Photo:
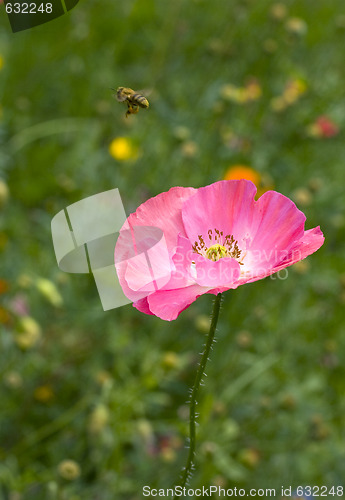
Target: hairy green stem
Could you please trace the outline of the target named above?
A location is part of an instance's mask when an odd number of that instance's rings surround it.
[[[196,423],[196,412],[197,398],[202,378],[204,374],[205,368],[214,339],[217,324],[219,315],[221,300],[221,292],[216,297],[213,310],[210,328],[197,372],[191,394],[190,403],[189,435],[189,450],[186,467],[183,470],[180,486],[184,487],[191,476],[194,469],[194,462],[196,439],[195,435]]]

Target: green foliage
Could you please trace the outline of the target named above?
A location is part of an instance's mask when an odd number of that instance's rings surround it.
[[[50,219],[66,206],[87,196],[118,187],[128,214],[148,198],[177,185],[198,187],[222,179],[229,165],[248,164],[262,176],[263,183],[294,199],[307,216],[307,229],[320,224],[326,238],[324,246],[301,265],[288,269],[288,279],[270,278],[225,293],[217,335],[198,409],[197,467],[190,486],[218,484],[223,487],[274,488],[303,485],[337,485],[343,482],[345,453],[344,426],[345,392],[342,354],[345,350],[343,309],[345,300],[344,245],[343,145],[345,124],[343,44],[345,23],[341,1],[287,0],[280,19],[273,1],[235,0],[107,1],[79,3],[72,11],[53,22],[13,35],[4,14],[1,19],[0,68],[0,176],[9,188],[8,201],[0,185],[1,333],[0,500],[134,500],[142,498],[142,486],[173,487],[185,462],[188,427],[188,397],[208,322],[204,312],[212,309],[212,297],[204,295],[171,324],[140,313],[129,306],[103,313],[92,276],[63,274],[57,267],[50,234]],[[149,108],[125,119],[126,106],[115,101],[109,88],[121,85],[148,90]],[[127,161],[115,160],[108,148],[115,137],[125,137],[139,152]],[[323,114],[340,127],[334,137],[313,136],[310,126]],[[225,97],[230,85],[241,90],[254,81],[262,95],[247,102]],[[305,91],[279,109],[280,100],[293,80],[305,86]],[[56,288],[44,293],[38,279],[47,278]],[[21,323],[22,310],[36,322]]]

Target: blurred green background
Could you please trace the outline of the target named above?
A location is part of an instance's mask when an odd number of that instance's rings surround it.
[[[208,326],[213,297],[203,296],[172,323],[139,313],[131,305],[103,313],[92,275],[63,274],[57,267],[49,229],[52,217],[66,206],[87,196],[118,187],[128,214],[148,198],[177,185],[199,187],[224,178],[229,167],[241,164],[252,168],[260,179],[260,189],[273,188],[292,198],[307,217],[306,229],[320,225],[327,240],[317,253],[282,274],[225,293],[215,345],[200,398],[196,470],[190,487],[214,484],[229,488],[276,488],[303,485],[344,485],[345,452],[344,317],[345,290],[344,243],[345,14],[343,0],[323,1],[300,0],[277,3],[267,0],[231,0],[117,1],[81,2],[61,19],[12,35],[4,6],[0,4],[0,171],[1,331],[0,498],[6,500],[141,500],[143,485],[164,488],[174,485],[187,456],[188,408],[186,402]],[[125,119],[126,106],[115,101],[109,88],[122,85],[147,90],[151,108]]]

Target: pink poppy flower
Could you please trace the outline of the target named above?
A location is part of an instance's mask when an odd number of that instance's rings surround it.
[[[216,294],[266,277],[305,258],[320,248],[325,239],[319,227],[304,231],[306,217],[289,198],[275,191],[267,191],[255,202],[256,188],[252,181],[242,180],[220,181],[200,189],[175,187],[148,200],[129,216],[121,230],[115,249],[115,264],[119,280],[124,293],[138,310],[147,314],[155,315],[165,320],[173,320],[202,294]]]

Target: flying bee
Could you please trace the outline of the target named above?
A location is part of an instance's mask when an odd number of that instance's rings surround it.
[[[120,102],[126,102],[128,107],[126,114],[126,118],[131,114],[135,114],[139,112],[139,107],[144,108],[149,108],[149,103],[146,97],[135,91],[130,88],[122,87],[118,87],[116,91],[116,96],[115,94],[116,99]],[[116,89],[111,89],[114,90]]]

